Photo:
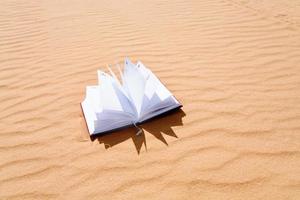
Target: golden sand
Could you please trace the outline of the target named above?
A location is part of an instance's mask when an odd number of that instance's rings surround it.
[[[0,179],[0,199],[181,199],[273,199],[300,200],[300,2],[291,0],[272,1],[244,0],[210,0],[116,1],[91,0],[85,1],[30,1],[2,0],[0,6]],[[166,117],[142,125],[145,132],[143,136],[136,137],[133,129],[128,129],[98,138],[94,141],[90,141],[80,106],[84,96],[86,86],[96,84],[96,69],[105,69],[106,65],[120,62],[128,55],[135,62],[138,58],[155,73],[183,105],[183,110]]]

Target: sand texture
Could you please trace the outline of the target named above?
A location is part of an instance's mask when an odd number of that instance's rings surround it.
[[[1,0],[0,8],[0,199],[167,199],[218,199],[236,200],[241,199],[300,200],[300,2],[291,0],[249,0],[193,0],[131,1],[77,0],[47,1]],[[128,129],[90,140],[81,110],[80,103],[84,98],[86,86],[97,84],[96,69],[106,69],[107,65],[122,62],[126,55],[134,61],[140,60],[155,73],[183,105],[183,110],[142,125],[145,134],[137,137],[134,129]]]

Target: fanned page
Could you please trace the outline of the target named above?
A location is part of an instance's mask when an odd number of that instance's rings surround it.
[[[181,105],[171,93],[150,70],[143,65],[140,61],[136,64],[133,64],[129,59],[125,59],[123,72],[119,69],[122,82],[118,81],[113,71],[109,68],[111,75],[98,70],[98,85],[94,86],[88,86],[86,89],[86,99],[81,103],[90,135],[108,132],[117,129],[135,124],[138,124],[175,108],[181,107]]]

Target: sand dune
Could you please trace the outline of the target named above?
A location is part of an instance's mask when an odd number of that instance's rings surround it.
[[[231,199],[300,199],[300,31],[300,4],[295,1],[220,0],[202,1],[167,0],[159,1],[94,1],[27,1],[3,0],[0,6],[0,170],[0,199]],[[96,70],[122,61],[126,55],[135,61],[140,59],[161,79],[184,106],[182,111],[143,125],[144,135],[136,138],[133,130],[129,129],[101,137],[93,141],[89,138],[79,104],[84,98],[85,86],[96,84]]]

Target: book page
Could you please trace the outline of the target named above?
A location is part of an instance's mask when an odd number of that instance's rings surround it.
[[[128,59],[125,60],[124,72],[120,74],[122,78],[122,84],[117,80],[116,76],[110,68],[109,69],[112,75],[110,75],[101,71],[98,71],[98,79],[99,85],[87,87],[85,100],[82,102],[82,106],[87,123],[90,134],[100,133],[143,121],[168,111],[169,110],[181,106],[179,102],[175,99],[171,93],[149,69],[139,62],[135,65]]]
[[[162,107],[158,109],[156,109],[148,113],[143,116],[140,117],[139,122],[140,123],[142,123],[147,120],[157,116],[174,109],[181,107],[181,104],[177,103],[179,102],[174,101],[174,102],[165,107]]]
[[[101,132],[107,131],[127,125],[131,124],[137,120],[135,108],[130,102],[120,86],[113,77],[101,71],[98,71],[98,76],[99,86],[91,86],[87,87],[86,92],[86,97],[82,104],[83,111],[85,116],[89,131],[90,134],[93,134]]]
[[[101,102],[99,99],[99,86],[87,86],[86,89],[86,96],[84,100],[81,104],[84,114],[88,129],[90,134],[94,132],[95,131],[94,122],[95,120],[96,122],[97,118],[95,111],[101,112],[101,106],[98,104],[97,106],[97,101],[98,99],[100,103]]]
[[[124,88],[130,97],[131,100],[135,106],[136,109],[139,116],[141,110],[144,93],[145,84],[146,82],[143,76],[136,67],[129,59],[126,59],[125,62],[123,77],[123,84]]]
[[[156,104],[152,105],[150,105],[146,111],[139,117],[139,122],[141,122],[153,117],[157,115],[159,115],[163,113],[173,109],[181,106],[181,104],[172,96],[171,96],[166,99]],[[154,98],[158,100],[159,98],[155,93]]]
[[[150,111],[148,110],[156,106],[159,106],[159,104],[172,95],[169,91],[159,80],[150,70],[148,73],[148,79],[147,79],[145,88],[143,101],[142,106],[141,116]]]
[[[105,73],[101,71],[98,71],[98,78],[101,86],[100,97],[100,98],[102,102],[103,109],[109,110],[113,110],[118,111],[134,114],[136,113],[135,108],[130,99],[126,95],[124,90],[121,86],[116,80],[116,79]]]
[[[171,109],[181,106],[179,102],[174,98],[172,94],[161,82],[154,74],[141,63],[140,63],[142,71],[144,77],[148,77],[146,79],[144,95],[143,99],[141,112],[139,116],[139,122],[143,121],[156,115],[158,115]]]
[[[98,75],[99,85],[101,85],[100,92],[100,100],[101,98],[103,108],[107,109],[105,110],[110,110],[123,111],[123,108],[119,99],[117,95],[113,86],[113,80],[111,76],[99,70],[98,71]]]

